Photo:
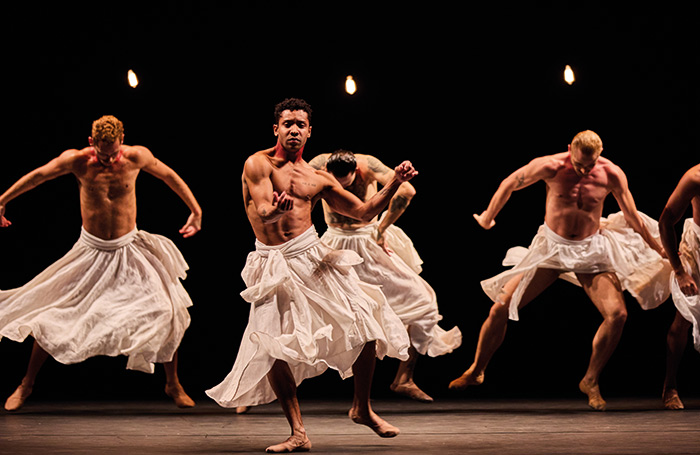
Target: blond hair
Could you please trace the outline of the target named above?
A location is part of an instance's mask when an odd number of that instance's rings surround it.
[[[92,138],[94,142],[102,142],[113,143],[122,138],[124,131],[122,122],[115,117],[110,115],[106,115],[94,121],[92,125]]]
[[[571,145],[572,149],[577,148],[583,155],[593,156],[597,156],[602,152],[603,148],[602,140],[600,138],[596,133],[590,130],[586,130],[578,133],[573,139]]]

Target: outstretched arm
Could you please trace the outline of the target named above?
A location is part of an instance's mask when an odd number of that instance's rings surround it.
[[[698,284],[693,279],[691,275],[687,273],[682,264],[679,255],[678,243],[675,230],[675,226],[681,219],[694,197],[700,197],[700,165],[697,169],[686,172],[671,195],[659,219],[659,230],[662,243],[675,274],[678,283],[682,292],[687,295],[698,295]]]
[[[326,201],[332,210],[346,216],[359,220],[366,221],[370,221],[382,211],[387,205],[403,183],[408,181],[418,174],[409,161],[405,161],[394,169],[394,174],[389,180],[385,186],[367,201],[363,202],[356,196],[346,190],[333,178],[329,179],[332,183],[324,190],[323,197]]]
[[[185,238],[191,237],[201,230],[202,214],[202,210],[192,192],[188,186],[180,176],[172,169],[153,156],[153,155],[146,147],[138,147],[139,163],[143,164],[143,170],[165,182],[183,201],[187,206],[191,212],[186,223],[179,231]]]
[[[540,157],[534,159],[529,163],[514,172],[501,182],[497,190],[492,197],[486,210],[480,214],[473,215],[477,222],[485,229],[491,229],[495,224],[495,219],[498,214],[505,205],[514,191],[522,189],[535,183],[540,180],[553,176],[557,172],[554,168],[550,157]]]
[[[610,180],[612,184],[612,192],[620,207],[626,221],[634,231],[641,235],[646,243],[663,257],[667,257],[660,243],[656,241],[648,230],[637,210],[634,200],[628,186],[628,182],[625,173],[618,167],[614,165],[613,171],[610,175]]]
[[[7,227],[11,225],[11,222],[5,218],[6,205],[18,196],[30,190],[47,181],[71,172],[73,168],[73,164],[79,151],[72,149],[66,151],[46,164],[30,172],[22,177],[16,182],[4,193],[0,197],[0,227]]]

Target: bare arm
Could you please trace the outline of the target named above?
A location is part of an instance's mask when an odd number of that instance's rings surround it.
[[[502,181],[497,190],[492,197],[486,210],[480,214],[474,214],[474,217],[481,226],[485,229],[491,229],[495,224],[495,219],[498,214],[505,205],[514,191],[522,189],[539,181],[553,176],[556,172],[551,157],[540,157],[534,159],[529,163],[511,174]]]
[[[11,225],[11,222],[4,217],[7,203],[24,193],[47,181],[71,172],[76,158],[80,151],[72,149],[64,152],[44,165],[30,172],[22,177],[16,182],[4,193],[0,197],[0,227],[6,227]]]
[[[390,200],[388,209],[381,221],[378,227],[378,243],[384,247],[383,234],[387,228],[396,222],[404,212],[410,203],[416,192],[414,187],[408,182],[403,182]],[[378,159],[369,155],[367,158],[369,170],[373,175],[374,179],[382,186],[386,186],[394,176],[394,171],[384,164]]]
[[[682,217],[690,204],[693,198],[700,196],[700,173],[688,171],[684,175],[671,195],[659,219],[659,228],[661,240],[677,279],[679,285],[682,291],[687,295],[694,295],[698,294],[698,283],[695,283],[692,277],[687,273],[682,264],[679,255],[678,244],[675,227]]]
[[[293,199],[283,191],[280,195],[274,190],[270,175],[269,165],[262,160],[260,156],[256,155],[252,155],[246,161],[244,166],[243,177],[249,193],[255,207],[257,215],[264,224],[271,224],[276,222],[287,212],[293,209]]]
[[[308,164],[312,167],[317,170],[325,170],[325,165],[327,160],[330,155],[331,154],[326,153],[318,155],[308,162]]]
[[[367,201],[363,202],[359,198],[348,191],[343,189],[341,185],[333,178],[329,186],[324,190],[323,197],[326,201],[331,209],[341,214],[355,219],[369,222],[384,209],[402,184],[414,177],[417,173],[410,162],[405,161],[394,169],[394,174],[384,187]]]
[[[138,150],[138,162],[143,164],[142,170],[158,178],[164,182],[178,195],[191,211],[186,224],[178,231],[186,238],[194,235],[201,230],[202,214],[202,210],[191,190],[181,177],[172,169],[153,156],[151,152],[144,147],[136,147]]]
[[[665,258],[665,253],[661,245],[652,236],[646,227],[637,210],[635,202],[629,189],[627,179],[623,171],[618,167],[613,165],[613,170],[610,175],[612,186],[612,193],[619,205],[626,221],[632,228],[636,232],[641,235],[646,243]]]

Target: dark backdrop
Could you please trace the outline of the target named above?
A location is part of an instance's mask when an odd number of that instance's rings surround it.
[[[456,7],[440,1],[414,8],[398,2],[352,5],[350,13],[335,7],[283,7],[275,3],[241,2],[121,2],[87,9],[62,4],[6,11],[4,30],[4,149],[0,166],[0,187],[2,191],[24,174],[66,149],[86,146],[92,120],[113,113],[125,123],[126,143],[145,145],[186,179],[204,209],[203,230],[194,238],[182,240],[177,233],[189,212],[163,183],[144,173],[138,184],[139,228],[172,237],[187,259],[191,269],[185,285],[194,302],[191,325],[181,345],[180,374],[185,387],[196,399],[205,400],[202,391],[217,384],[231,368],[248,314],[240,272],[255,239],[242,211],[240,176],[245,157],[274,144],[272,111],[274,104],[289,96],[305,98],[314,107],[313,132],[305,153],[307,158],[342,147],[377,156],[390,166],[409,158],[421,173],[414,181],[418,194],[398,224],[410,235],[425,262],[423,276],[436,290],[446,329],[458,324],[464,335],[463,347],[449,356],[420,359],[415,380],[435,397],[452,396],[445,387],[470,364],[478,331],[490,305],[478,282],[502,271],[501,260],[509,246],[527,245],[544,218],[544,185],[536,185],[513,195],[491,231],[482,231],[470,216],[484,209],[501,179],[536,156],[563,151],[578,130],[593,129],[603,137],[605,155],[625,170],[639,209],[657,219],[682,173],[698,161],[698,105],[696,75],[691,66],[698,56],[697,6],[613,9],[600,2]],[[591,340],[601,318],[580,289],[563,282],[555,284],[521,314],[521,322],[510,324],[507,340],[490,365],[485,385],[456,396],[479,397],[556,397],[574,394],[587,365]],[[0,232],[0,289],[21,286],[71,248],[79,235],[80,217],[76,180],[64,176],[20,197],[7,208],[13,226]],[[671,302],[646,313],[626,294],[630,314],[622,341],[602,377],[604,396],[661,395],[665,359],[665,334],[675,312]],[[47,362],[35,388],[35,399],[136,399],[162,397],[163,369],[151,375],[124,370],[126,359],[96,358],[71,367]],[[32,344],[0,341],[0,397],[8,396],[21,379]],[[331,373],[304,383],[299,395],[350,398],[352,384]],[[681,369],[680,384],[682,395],[700,394],[700,357],[689,345]],[[374,395],[385,396],[397,365],[394,359],[378,362]],[[353,74],[360,90],[352,97],[342,91],[347,74]],[[576,71],[577,83],[568,87],[561,76],[567,63]],[[135,90],[126,85],[126,71],[132,68],[142,81]],[[313,217],[320,232],[324,229],[319,207]],[[619,210],[611,197],[605,213]]]

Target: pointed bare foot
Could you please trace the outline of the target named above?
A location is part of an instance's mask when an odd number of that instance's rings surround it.
[[[454,390],[463,390],[467,387],[471,385],[481,385],[484,380],[484,373],[475,374],[471,367],[466,371],[458,378],[450,382],[449,389]]]
[[[396,437],[400,432],[399,428],[392,425],[380,418],[377,414],[370,410],[368,416],[362,416],[356,412],[354,408],[350,410],[348,414],[352,421],[358,424],[364,425],[370,428],[382,438],[389,438]]]
[[[288,438],[285,442],[271,446],[265,449],[267,453],[284,453],[308,451],[311,449],[312,445],[308,438],[305,434],[303,435],[293,435]]]
[[[579,389],[588,396],[589,401],[589,405],[592,409],[600,411],[604,411],[606,408],[606,402],[602,397],[598,385],[591,385],[583,380],[579,383]]]
[[[14,392],[10,395],[6,401],[4,406],[7,411],[15,411],[21,408],[26,400],[31,394],[33,389],[31,386],[27,386],[20,384]]]
[[[401,384],[397,384],[391,383],[390,389],[394,392],[420,402],[434,402],[433,398],[420,389],[413,381],[411,381]]]
[[[662,397],[664,408],[670,410],[680,410],[684,409],[684,405],[680,399],[678,393],[676,389],[670,388],[672,389],[665,389]]]
[[[251,406],[239,406],[235,408],[235,413],[238,414],[243,414],[248,412],[251,408]]]
[[[182,408],[190,408],[195,406],[195,402],[188,396],[181,384],[178,383],[170,385],[171,384],[166,385],[165,390],[166,395],[172,398],[177,407]]]

